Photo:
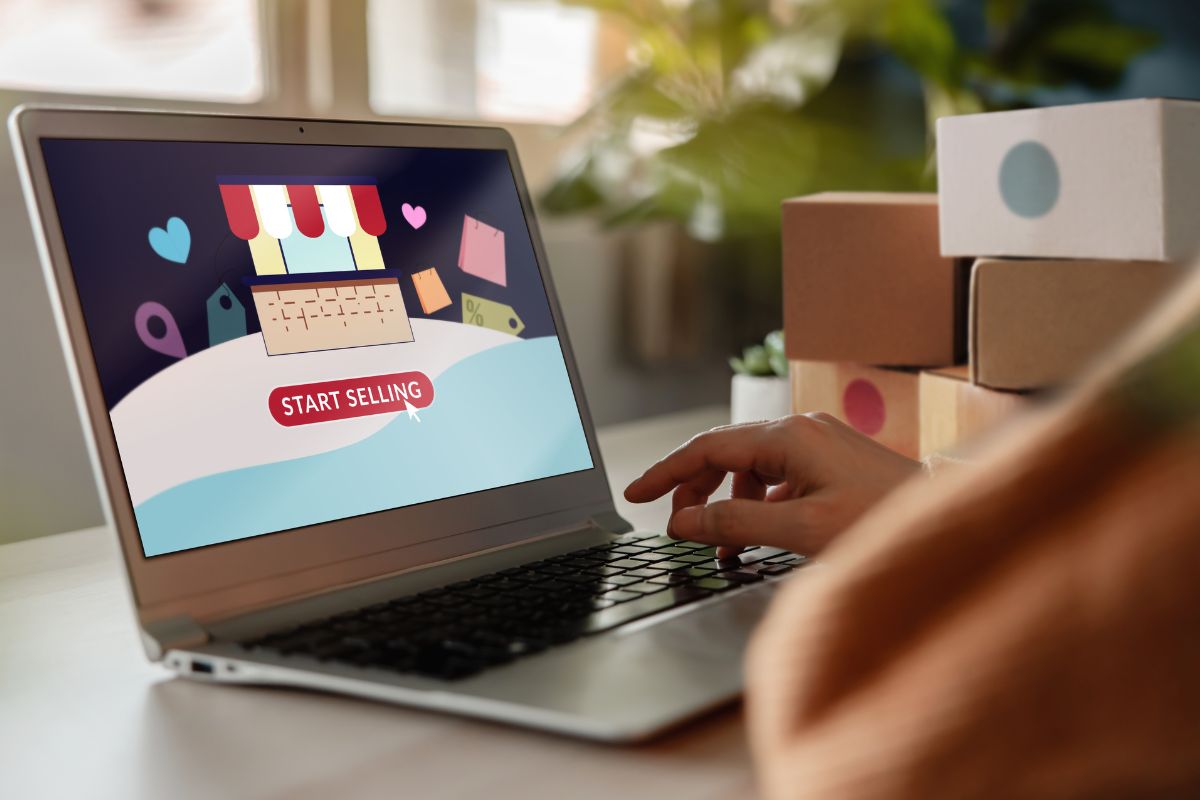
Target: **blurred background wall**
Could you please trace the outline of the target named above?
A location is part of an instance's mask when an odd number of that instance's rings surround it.
[[[778,326],[777,208],[780,197],[825,188],[932,188],[927,121],[932,112],[1150,95],[1200,97],[1200,18],[1191,2],[934,2],[927,0],[876,1],[885,27],[830,27],[811,7],[840,5],[834,0],[648,0],[563,3],[539,0],[0,0],[0,116],[20,103],[43,101],[281,115],[407,120],[449,120],[503,125],[512,131],[531,187],[543,205],[542,232],[595,420],[601,425],[728,399],[727,355]],[[0,158],[0,542],[100,524],[96,493],[5,131]],[[926,57],[943,41],[942,18],[956,42],[940,62]],[[971,73],[970,52],[986,53],[990,72]],[[708,69],[712,49],[727,65]],[[1048,44],[1037,33],[1066,32]],[[1025,17],[997,17],[1018,6]],[[998,49],[997,27],[1008,37]]]

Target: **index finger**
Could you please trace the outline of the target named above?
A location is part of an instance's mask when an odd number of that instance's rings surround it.
[[[773,423],[752,423],[741,425],[719,427],[698,435],[649,468],[642,476],[632,482],[625,490],[625,498],[631,502],[648,502],[663,496],[679,485],[711,472],[754,472],[760,475],[778,478],[783,475],[786,453],[784,442],[774,429]]]

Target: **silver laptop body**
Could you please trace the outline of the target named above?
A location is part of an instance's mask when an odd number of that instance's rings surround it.
[[[27,202],[108,522],[117,532],[146,654],[182,676],[208,682],[303,687],[497,720],[600,740],[637,741],[736,698],[742,689],[741,660],[746,640],[772,594],[773,577],[571,641],[453,681],[240,644],[281,630],[579,550],[639,538],[615,510],[512,138],[501,129],[182,114],[25,106],[9,119]],[[410,467],[400,502],[295,524],[299,508],[367,503],[350,493],[306,498],[307,474],[270,472],[275,464],[236,465],[262,459],[256,437],[285,443],[278,459],[308,464],[288,448],[305,437],[343,436],[356,425],[383,424],[366,402],[391,409],[386,429],[423,440],[424,454],[457,447],[457,457],[486,462],[488,449],[469,447],[439,427],[457,403],[450,379],[435,378],[432,405],[421,409],[417,383],[406,397],[339,383],[342,399],[354,393],[361,416],[320,404],[317,384],[296,378],[268,401],[278,429],[268,422],[261,373],[312,376],[312,364],[347,364],[344,372],[358,377],[375,353],[417,354],[417,344],[465,335],[482,354],[532,352],[505,325],[543,326],[542,347],[557,341],[579,420],[573,446],[545,443],[533,436],[507,454],[520,478],[460,486],[446,496],[413,500],[426,476]],[[400,290],[401,307],[374,327],[319,328],[321,318],[274,317],[287,301],[355,295],[349,308],[368,311],[358,292],[381,292]],[[454,196],[433,199],[455,180],[476,200],[494,191],[516,205],[463,212]],[[426,247],[422,234],[441,242],[437,263],[405,264],[399,276],[390,262]],[[238,457],[205,448],[237,424],[247,429],[228,446]],[[505,371],[490,366],[489,396],[502,403]],[[224,154],[231,166],[202,179],[190,174]],[[401,209],[395,174],[415,190]],[[439,212],[454,208],[453,230],[437,229]],[[311,262],[353,272],[302,274]],[[474,163],[493,165],[487,181],[467,174]],[[439,288],[412,274],[436,266]],[[259,484],[229,483],[211,488],[229,473]],[[166,456],[185,445],[197,454],[172,460]],[[439,159],[440,168],[421,178],[424,161]],[[203,474],[205,458],[229,470]],[[257,529],[245,519],[272,516]],[[223,536],[244,523],[251,533]],[[283,488],[264,492],[268,477]]]

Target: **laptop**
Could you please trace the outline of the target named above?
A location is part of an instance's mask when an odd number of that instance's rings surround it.
[[[24,106],[9,121],[28,204],[107,518],[118,539],[147,656],[189,680],[323,690],[610,741],[641,740],[739,696],[743,647],[779,579],[805,562],[801,556],[765,547],[719,562],[712,547],[633,530],[615,508],[513,141],[503,129]]]

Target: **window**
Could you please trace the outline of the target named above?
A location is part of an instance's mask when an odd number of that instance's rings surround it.
[[[246,103],[261,99],[265,93],[257,1],[249,0],[0,0],[0,86],[29,90],[116,96],[131,96]]]
[[[552,0],[370,0],[368,15],[371,106],[377,113],[559,123],[571,120],[587,106],[595,87],[598,19],[591,9],[563,6]]]
[[[321,236],[311,238],[297,231],[283,239],[279,240],[288,274],[346,271],[352,272],[357,270],[349,238],[337,235],[330,227],[323,206],[320,215],[324,226]]]

